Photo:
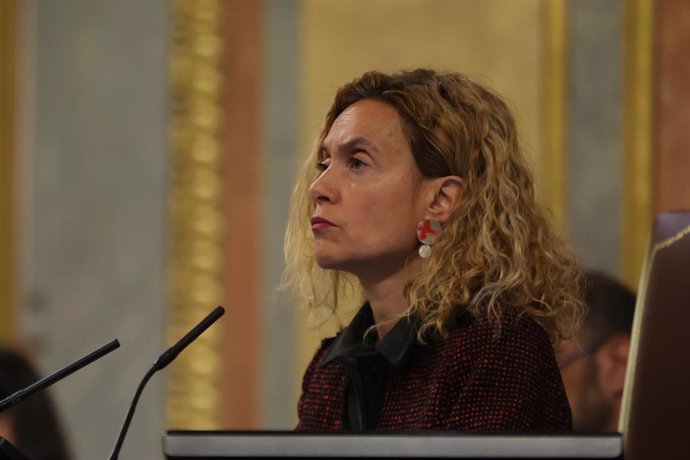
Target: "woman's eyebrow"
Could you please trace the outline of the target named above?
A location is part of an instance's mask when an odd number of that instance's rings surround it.
[[[364,137],[360,136],[356,136],[348,140],[338,147],[338,149],[346,151],[350,151],[362,146],[366,147],[377,152],[379,151],[375,143]],[[320,152],[323,154],[329,154],[329,149],[323,141],[320,145]]]

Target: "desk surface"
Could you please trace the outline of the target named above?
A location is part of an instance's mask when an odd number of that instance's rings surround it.
[[[622,439],[618,433],[586,435],[476,434],[458,433],[414,434],[392,434],[370,433],[365,434],[337,433],[323,433],[307,434],[294,432],[228,431],[207,432],[201,431],[171,431],[166,434],[163,441],[165,455],[170,459],[269,458],[450,458],[483,459],[487,458],[516,459],[534,458],[545,459],[613,459],[622,458]]]

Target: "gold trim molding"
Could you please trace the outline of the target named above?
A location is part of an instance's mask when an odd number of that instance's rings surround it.
[[[548,0],[546,4],[546,59],[545,83],[546,87],[544,117],[544,151],[543,156],[545,164],[544,172],[546,200],[557,223],[564,228],[566,223],[566,192],[567,186],[566,163],[566,137],[567,57],[567,6],[565,0]]]
[[[652,198],[653,96],[653,50],[654,0],[625,0],[625,59],[623,149],[624,164],[623,209],[621,260],[622,277],[629,286],[636,286],[640,278],[640,273],[653,219]]]
[[[14,337],[13,324],[13,285],[13,258],[15,213],[13,204],[14,198],[14,165],[16,133],[16,101],[17,35],[18,6],[16,0],[0,0],[0,7],[0,341],[9,341]]]
[[[224,231],[221,203],[221,143],[219,135],[223,118],[220,62],[224,43],[219,35],[221,4],[220,0],[175,0],[172,4],[172,40],[170,52],[170,104],[171,110],[168,267],[169,299],[167,341],[171,344],[178,339],[223,299],[222,276],[223,271],[222,246]],[[223,329],[220,322],[205,333],[177,359],[170,369],[167,390],[167,427],[179,429],[215,429],[220,426],[222,395],[220,387],[222,370],[220,348]]]

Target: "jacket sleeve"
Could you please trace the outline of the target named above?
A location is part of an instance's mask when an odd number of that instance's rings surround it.
[[[457,396],[456,403],[451,412],[451,419],[457,422],[457,429],[465,431],[498,431],[511,430],[570,431],[572,427],[571,413],[551,344],[545,332],[537,323],[526,317],[522,317],[502,326],[497,337],[487,328],[482,328],[480,335],[485,336],[476,342],[485,344],[478,347],[473,363]]]
[[[300,396],[297,407],[298,419],[296,430],[302,430],[313,429],[313,427],[307,426],[305,424],[304,410],[309,394],[310,384],[315,371],[320,361],[333,342],[334,338],[327,339],[324,339],[308,365],[303,376]]]

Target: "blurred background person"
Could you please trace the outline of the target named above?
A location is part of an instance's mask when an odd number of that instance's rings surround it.
[[[47,391],[43,390],[30,396],[12,408],[0,414],[0,435],[15,446],[30,460],[67,460],[71,458],[68,446],[53,403]],[[28,361],[18,353],[6,348],[0,347],[0,399],[7,397],[39,380],[39,376]]]
[[[596,272],[588,272],[585,281],[585,298],[588,308],[587,314],[580,328],[574,337],[562,344],[559,360],[563,382],[572,408],[574,431],[617,431],[621,402],[630,347],[630,339],[636,298],[633,292],[612,277]]]

